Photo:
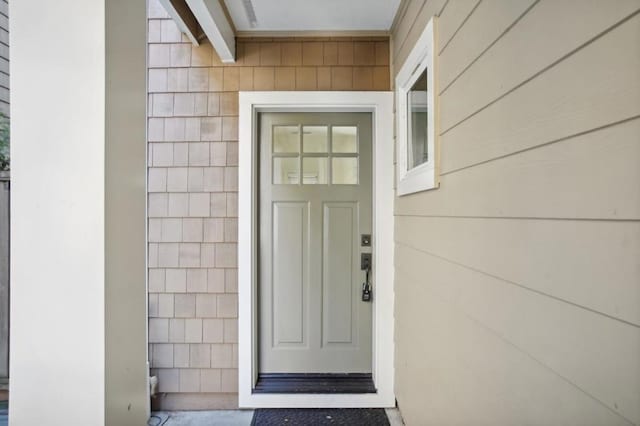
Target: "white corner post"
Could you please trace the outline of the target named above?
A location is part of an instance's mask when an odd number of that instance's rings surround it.
[[[239,404],[241,408],[282,407],[336,408],[361,407],[395,407],[394,378],[394,307],[393,274],[393,207],[394,197],[393,182],[394,178],[393,149],[393,94],[389,92],[239,92],[239,147],[238,242],[239,358]],[[258,372],[257,345],[257,249],[258,164],[257,113],[266,111],[307,112],[338,111],[371,112],[373,116],[373,203],[374,242],[373,251],[375,269],[373,278],[376,294],[373,303],[373,359],[372,374],[377,392],[366,394],[256,394],[252,392]]]
[[[123,425],[146,424],[148,408],[146,352],[145,192],[146,64],[146,2],[141,0],[62,0],[55,2],[12,2],[10,23],[11,65],[11,157],[12,163],[11,224],[10,425],[17,426],[42,424],[89,425]]]

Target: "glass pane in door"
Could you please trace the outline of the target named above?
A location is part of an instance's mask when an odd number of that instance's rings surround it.
[[[327,184],[328,180],[327,173],[327,158],[321,157],[308,157],[303,159],[303,184]]]
[[[273,126],[273,152],[278,153],[299,153],[299,146],[300,138],[298,126]]]
[[[275,157],[273,160],[273,184],[299,184],[299,157]]]
[[[337,153],[357,153],[357,127],[353,126],[334,126],[332,129],[332,152]]]
[[[327,152],[327,126],[303,126],[303,149],[305,153],[323,153]]]
[[[358,157],[348,157],[344,158],[332,158],[332,184],[358,184]]]

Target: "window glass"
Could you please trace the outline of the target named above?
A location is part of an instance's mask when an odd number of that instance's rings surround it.
[[[344,158],[332,158],[332,184],[358,184],[358,157],[348,157]]]
[[[275,157],[273,160],[273,184],[299,184],[299,157]]]
[[[307,157],[303,159],[303,184],[328,184],[327,170],[328,160],[324,157]]]
[[[332,129],[332,152],[339,153],[357,153],[357,127],[353,126],[334,126]]]
[[[327,126],[303,126],[303,148],[304,152],[309,153],[327,153]]]
[[[273,126],[273,152],[280,153],[299,153],[299,126]]]
[[[427,68],[416,81],[407,94],[407,143],[407,168],[411,169],[428,161],[428,117],[427,104]]]
[[[326,185],[330,183],[338,185],[357,185],[359,180],[358,173],[358,131],[357,126],[326,126],[318,125],[309,126],[293,125],[277,125],[272,127],[273,137],[272,172],[272,183],[280,185]],[[328,138],[331,131],[331,139]]]

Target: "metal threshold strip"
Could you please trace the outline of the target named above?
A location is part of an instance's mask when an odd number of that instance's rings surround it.
[[[324,374],[312,373],[264,373],[259,375],[258,380],[252,393],[294,393],[317,394],[370,393],[377,393],[370,373],[346,373],[334,374],[328,373]]]

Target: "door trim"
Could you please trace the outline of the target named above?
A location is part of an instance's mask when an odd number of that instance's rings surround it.
[[[393,223],[394,183],[393,92],[239,92],[239,111],[238,252],[238,332],[238,391],[240,408],[322,408],[395,407],[394,380],[394,356]],[[251,393],[258,375],[257,362],[258,345],[257,334],[257,288],[258,196],[257,191],[259,158],[257,148],[257,112],[292,112],[371,112],[373,116],[373,227],[374,243],[372,248],[374,296],[373,300],[372,373],[377,392],[357,394],[269,394]]]

